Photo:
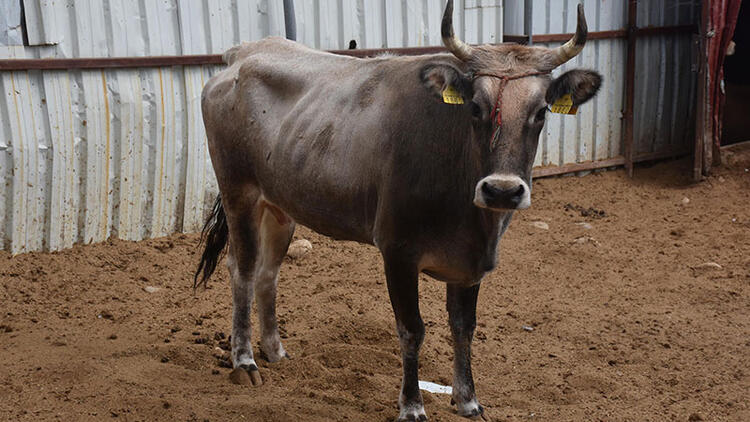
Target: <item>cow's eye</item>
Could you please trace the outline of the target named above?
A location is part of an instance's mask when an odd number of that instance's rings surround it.
[[[535,119],[536,122],[540,122],[545,120],[546,114],[549,110],[550,109],[546,106],[545,106],[539,110],[536,114]]]
[[[482,116],[482,112],[481,108],[476,102],[472,101],[470,105],[472,117],[476,119],[481,119]]]

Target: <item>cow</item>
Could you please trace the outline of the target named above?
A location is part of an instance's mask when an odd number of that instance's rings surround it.
[[[231,348],[233,375],[242,374],[255,384],[262,383],[252,351],[250,313],[253,298],[257,301],[260,331],[260,350],[271,363],[288,357],[279,335],[275,309],[278,273],[297,222],[327,236],[374,245],[381,253],[402,356],[403,369],[398,420],[427,420],[418,381],[418,355],[425,333],[418,302],[418,277],[421,272],[447,284],[446,304],[454,348],[452,398],[460,416],[485,417],[476,396],[471,367],[471,344],[476,323],[476,304],[482,278],[496,267],[499,240],[508,226],[514,211],[530,207],[532,166],[548,106],[566,94],[576,107],[595,95],[602,80],[596,71],[575,69],[553,78],[550,72],[578,54],[584,46],[588,32],[582,5],[578,6],[576,33],[563,46],[552,48],[507,44],[470,46],[455,36],[452,23],[453,1],[447,1],[440,30],[447,53],[414,56],[350,57],[315,50],[277,37],[232,47],[223,57],[228,66],[209,80],[202,92],[202,109],[210,155],[220,192],[202,233],[205,246],[193,285],[205,284],[226,249],[233,301]]]

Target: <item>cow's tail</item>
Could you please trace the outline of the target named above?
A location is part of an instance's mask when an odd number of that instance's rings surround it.
[[[201,283],[205,288],[208,280],[215,270],[218,263],[223,258],[228,240],[228,229],[226,217],[221,200],[220,193],[217,197],[212,211],[205,223],[202,231],[199,246],[205,245],[200,262],[194,276],[194,290]]]

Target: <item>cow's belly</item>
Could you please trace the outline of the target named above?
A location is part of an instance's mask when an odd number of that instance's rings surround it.
[[[354,169],[344,164],[334,164],[331,159],[308,157],[305,161],[295,162],[291,160],[269,166],[259,180],[260,187],[264,195],[293,218],[297,222],[321,234],[337,239],[350,240],[371,244],[373,240],[372,232],[377,206],[377,193],[375,187],[368,181],[363,181],[361,175],[352,176]]]
[[[351,206],[356,201],[343,199],[332,200],[320,191],[316,192],[307,191],[304,195],[295,195],[300,192],[289,192],[283,195],[264,193],[275,204],[297,222],[323,235],[342,240],[350,240],[369,244],[373,243],[372,230],[372,223],[367,217],[367,213],[360,207]]]
[[[476,284],[490,271],[494,269],[495,265],[495,260],[485,255],[477,252],[482,248],[478,248],[474,251],[461,251],[457,254],[441,254],[425,253],[419,263],[419,270],[433,278],[442,281],[453,284],[458,284],[468,286]]]

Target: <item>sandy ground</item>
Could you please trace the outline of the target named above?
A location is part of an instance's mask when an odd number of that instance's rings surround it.
[[[728,165],[700,184],[689,184],[690,163],[685,160],[638,168],[632,181],[619,171],[536,181],[532,209],[517,214],[501,245],[500,268],[484,280],[479,300],[474,369],[478,395],[492,421],[750,421],[750,181],[750,150],[730,156]],[[207,290],[192,294],[191,275],[197,260],[197,235],[179,235],[137,243],[115,240],[56,253],[31,253],[14,257],[0,252],[0,420],[349,421],[391,421],[396,414],[401,369],[397,341],[379,256],[373,247],[329,240],[300,227],[296,236],[310,239],[315,249],[301,260],[284,262],[280,280],[279,314],[285,345],[293,359],[274,364],[260,361],[265,384],[258,388],[230,384],[216,347],[225,346],[230,327],[230,291],[224,265]],[[421,354],[421,379],[450,385],[452,357],[442,283],[424,277],[420,285],[427,336]],[[432,421],[458,421],[446,395],[424,393],[426,409]],[[160,289],[154,293],[145,292],[146,285]],[[546,231],[532,223],[546,222]]]

